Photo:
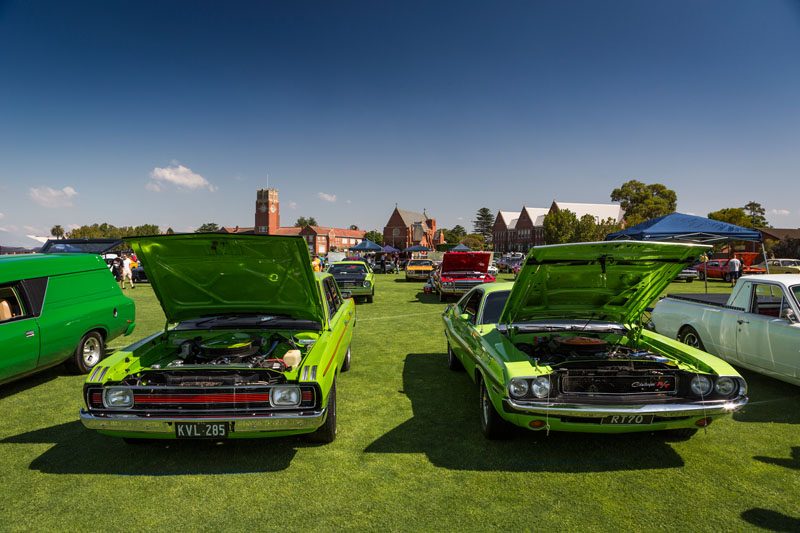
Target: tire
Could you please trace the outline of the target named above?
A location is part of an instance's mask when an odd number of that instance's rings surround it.
[[[691,283],[693,282],[693,278],[689,277],[691,278],[687,278],[686,281],[686,283]]]
[[[701,271],[698,274],[698,280],[701,281],[705,281],[706,275],[705,277],[705,272]]]
[[[325,422],[315,431],[306,435],[305,439],[310,442],[321,443],[329,443],[334,441],[337,432],[336,417],[336,381],[334,380],[330,393],[328,404],[328,409]]]
[[[679,331],[677,339],[678,341],[703,351],[705,351],[704,345],[697,332],[693,327],[689,326],[685,326]]]
[[[370,295],[366,296],[366,301],[369,303],[373,303],[374,295],[374,288],[372,292]]]
[[[491,401],[488,391],[487,386],[481,378],[479,384],[480,388],[479,399],[479,405],[481,429],[483,434],[487,439],[494,440],[509,439],[511,425],[499,415]]]
[[[102,360],[105,354],[105,345],[102,335],[96,331],[91,331],[82,337],[72,357],[68,361],[68,366],[73,372],[81,374],[86,374],[98,363]]]
[[[728,283],[732,282],[731,281],[731,277],[730,273],[725,273],[723,276],[723,280]]]
[[[447,300],[447,296],[441,291],[439,291],[439,300],[440,302],[444,302]]]
[[[348,348],[344,359],[341,367],[341,371],[344,372],[348,371],[350,369],[351,361],[351,346],[348,346]]]
[[[447,345],[448,363],[448,368],[453,371],[460,371],[464,370],[463,364],[461,362],[458,358],[454,353],[448,341]]]

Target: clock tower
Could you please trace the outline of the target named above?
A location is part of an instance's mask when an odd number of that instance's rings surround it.
[[[259,189],[257,193],[254,234],[274,234],[280,227],[280,217],[279,210],[278,193],[277,189]]]

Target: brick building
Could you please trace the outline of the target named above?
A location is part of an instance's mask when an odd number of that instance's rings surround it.
[[[383,244],[402,250],[414,245],[421,245],[435,250],[436,245],[445,242],[443,234],[436,227],[436,219],[429,218],[425,212],[419,213],[403,210],[395,207],[383,231]]]
[[[255,207],[254,227],[223,227],[222,231],[230,233],[262,234],[292,236],[297,235],[301,236],[306,240],[311,254],[324,254],[332,250],[344,250],[362,241],[366,231],[315,226],[298,227],[294,226],[281,227],[280,222],[280,207],[277,189],[258,189]]]
[[[572,211],[579,219],[587,214],[592,215],[597,223],[610,218],[619,224],[623,220],[624,212],[618,204],[602,204],[568,203],[553,201],[549,208],[537,208],[523,207],[520,212],[498,211],[493,228],[493,251],[501,253],[514,251],[527,252],[534,246],[544,245],[543,228],[544,217],[548,214],[564,209]]]

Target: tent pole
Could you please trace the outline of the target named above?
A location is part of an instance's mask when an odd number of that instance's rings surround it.
[[[767,274],[771,273],[769,272],[769,266],[766,253],[765,248],[763,241],[761,242],[762,252],[762,253],[764,257],[764,262]]]
[[[704,269],[704,277],[705,289],[705,293],[708,294],[708,284],[707,269],[707,265],[708,259],[703,263]]]

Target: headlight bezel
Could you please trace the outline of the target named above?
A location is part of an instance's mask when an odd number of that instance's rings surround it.
[[[525,378],[513,378],[509,381],[508,388],[508,392],[511,397],[516,398],[523,398],[528,395],[530,388],[528,380]]]
[[[134,405],[134,395],[132,389],[125,387],[108,387],[103,390],[102,401],[104,408],[109,409],[131,409]],[[118,401],[120,397],[128,400],[123,403]]]
[[[695,374],[690,383],[690,389],[695,396],[704,397],[709,396],[714,388],[714,383],[710,377],[702,374]],[[705,387],[701,388],[700,383],[704,383],[707,385]]]
[[[302,400],[302,391],[299,386],[293,385],[283,385],[270,388],[270,394],[269,398],[271,407],[276,408],[292,408],[299,407]],[[289,395],[292,393],[296,394],[295,401],[284,401],[284,395]]]
[[[371,286],[371,282],[367,280],[364,280],[362,284],[364,288],[369,288]]]
[[[728,376],[720,376],[714,385],[714,391],[719,395],[727,397],[731,397],[735,395],[739,387],[738,381],[732,377]],[[725,392],[721,389],[724,387],[724,383],[730,383],[730,392]]]
[[[530,390],[534,397],[539,398],[539,399],[548,397],[550,395],[551,385],[549,374],[545,376],[538,376],[532,379],[531,384]],[[539,392],[536,392],[538,388]]]

